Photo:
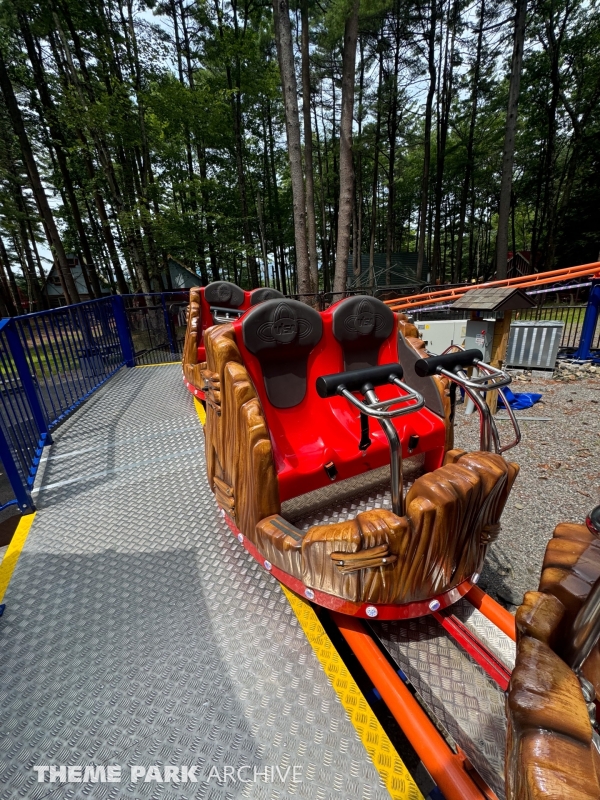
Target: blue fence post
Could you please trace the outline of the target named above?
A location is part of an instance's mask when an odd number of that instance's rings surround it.
[[[165,324],[171,352],[174,354],[176,354],[175,344],[173,339],[170,321],[164,297],[164,293],[161,293],[161,302]]]
[[[113,311],[124,360],[127,367],[135,367],[135,354],[132,341],[126,314],[124,299],[122,295],[114,295],[112,298]]]
[[[44,411],[42,407],[36,386],[30,370],[19,334],[12,319],[0,322],[0,330],[4,329],[8,345],[24,392],[40,435],[40,439],[44,438],[44,444],[48,445],[52,443],[48,425]]]
[[[23,481],[15,460],[9,443],[6,437],[2,426],[0,424],[0,459],[15,496],[19,510],[23,513],[36,510],[35,508],[29,487],[25,481]]]
[[[595,361],[597,357],[591,350],[596,326],[600,312],[600,280],[593,280],[587,307],[585,313],[579,345],[577,350],[571,358],[585,360],[591,359]]]

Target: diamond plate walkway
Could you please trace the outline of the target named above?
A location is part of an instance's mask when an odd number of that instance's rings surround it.
[[[89,798],[96,800],[124,798],[298,798],[356,800],[389,797],[388,793],[278,584],[258,567],[231,536],[205,483],[203,437],[191,397],[182,386],[179,365],[121,371],[57,431],[37,498],[38,512],[5,596],[6,610],[0,621],[0,799]],[[120,782],[100,782],[78,783],[88,765],[121,767]],[[72,782],[49,782],[50,772],[32,769],[44,765],[83,767],[71,772]],[[174,782],[186,765],[198,781]],[[144,767],[137,782],[132,782],[131,766]],[[166,765],[177,766],[166,783]],[[402,791],[397,797],[419,796]]]

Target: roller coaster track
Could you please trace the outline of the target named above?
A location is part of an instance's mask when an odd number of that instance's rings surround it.
[[[369,625],[360,620],[334,612],[329,612],[332,619],[387,707],[396,720],[431,776],[448,800],[488,800],[497,797],[467,763],[463,754],[453,752],[431,721],[427,713],[413,695],[390,662]],[[465,599],[473,606],[479,610],[488,621],[512,640],[516,640],[515,617],[477,587],[473,586]],[[467,644],[466,650],[472,656],[476,654]],[[445,617],[434,614],[441,623]]]
[[[477,284],[471,284],[459,287],[437,290],[385,301],[393,311],[397,311],[415,308],[428,305],[435,305],[452,301],[457,299],[472,289],[491,288],[504,288],[508,287],[524,289],[536,286],[557,283],[583,277],[596,275],[600,276],[600,261],[587,264],[514,278],[493,281]]]

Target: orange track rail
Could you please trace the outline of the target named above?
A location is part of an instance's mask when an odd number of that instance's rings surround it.
[[[440,788],[447,800],[484,800],[485,796],[467,773],[460,757],[452,751],[408,689],[358,619],[330,611],[331,616],[389,709],[406,735],[434,781]]]
[[[436,304],[457,299],[472,289],[512,287],[520,289],[578,278],[600,274],[600,261],[587,264],[510,279],[498,280],[480,284],[473,284],[451,289],[443,289],[386,301],[390,308],[394,311],[427,305]]]
[[[516,641],[516,623],[514,615],[513,615],[479,588],[478,586],[474,585],[465,596],[482,614],[514,641]]]

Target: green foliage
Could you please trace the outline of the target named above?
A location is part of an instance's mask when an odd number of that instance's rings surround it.
[[[169,252],[206,280],[219,276],[251,285],[253,261],[258,260],[261,280],[265,270],[256,195],[264,212],[265,245],[271,279],[294,289],[294,233],[281,87],[270,5],[206,0],[62,0],[0,0],[0,45],[44,183],[67,250],[82,256],[85,238],[100,274],[114,283],[116,266],[109,239],[131,288],[156,286]],[[362,0],[354,113],[354,160],[356,180],[356,216],[362,253],[368,253],[372,231],[375,251],[393,250],[416,250],[424,151],[424,106],[428,83],[427,40],[431,15],[435,11],[436,77],[427,208],[426,253],[431,263],[436,194],[440,195],[440,279],[449,279],[454,272],[459,228],[464,227],[462,277],[491,274],[509,79],[511,3],[486,0],[481,55],[476,59],[481,1]],[[513,191],[514,246],[519,250],[536,250],[538,267],[547,268],[596,258],[600,245],[598,198],[600,115],[600,14],[595,0],[545,0],[531,7],[520,100]],[[310,1],[311,109],[316,216],[321,289],[331,285],[336,239],[339,174],[340,77],[344,27],[351,0]],[[18,143],[0,99],[0,233],[14,272],[27,275],[26,247],[35,244],[51,259]],[[440,154],[443,92],[449,92],[450,111],[441,178],[436,168]],[[42,81],[27,50],[26,28],[42,63]],[[474,96],[476,101],[471,165],[467,163]],[[98,195],[109,217],[104,228],[98,212]],[[291,8],[292,23],[299,26],[300,6]],[[392,139],[395,151],[390,179]]]

